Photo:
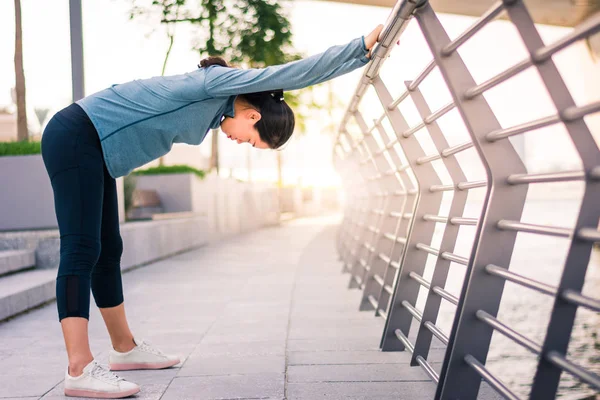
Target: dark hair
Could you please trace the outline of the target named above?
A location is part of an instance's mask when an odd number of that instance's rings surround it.
[[[268,144],[270,148],[277,149],[284,145],[289,139],[294,131],[295,119],[293,111],[285,101],[282,90],[271,91],[241,94],[237,96],[261,113],[261,119],[254,125],[258,131],[262,141]]]
[[[277,149],[284,145],[289,139],[293,132],[295,124],[295,119],[293,111],[284,100],[283,90],[279,90],[241,94],[237,96],[261,113],[261,119],[254,125],[258,131],[262,142],[267,143],[270,148]],[[217,65],[229,67],[226,61],[220,57],[209,57],[202,60],[199,65],[200,69],[213,65]]]
[[[214,56],[203,59],[198,66],[200,68],[209,67],[207,66],[216,65],[220,65],[226,67],[230,66],[228,64],[223,58],[215,56]]]

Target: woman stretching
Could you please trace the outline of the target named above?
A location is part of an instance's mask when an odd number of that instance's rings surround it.
[[[261,69],[238,69],[228,67],[225,61],[217,57],[203,59],[198,69],[185,74],[138,80],[116,85],[81,99],[55,114],[45,129],[42,138],[42,156],[53,188],[56,214],[60,236],[60,260],[56,282],[57,308],[68,356],[68,366],[65,372],[64,392],[68,396],[104,398],[120,398],[140,392],[140,387],[117,376],[110,370],[153,369],[168,368],[181,362],[179,358],[164,354],[149,343],[131,334],[125,314],[120,262],[123,246],[120,234],[116,185],[115,179],[169,152],[173,143],[201,144],[210,129],[220,128],[231,139],[263,149],[281,147],[292,135],[295,121],[293,112],[284,100],[283,91],[302,88],[329,80],[366,65],[383,26],[379,26],[368,35],[357,38],[344,45],[333,46],[322,53],[297,61]],[[112,345],[109,355],[109,368],[96,362],[90,349],[88,337],[90,289],[108,330]]]

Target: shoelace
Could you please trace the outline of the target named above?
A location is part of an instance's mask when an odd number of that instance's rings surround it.
[[[90,375],[109,382],[115,383],[125,379],[118,376],[112,372],[106,367],[100,364],[96,363],[90,372]]]
[[[161,356],[166,356],[161,351],[153,347],[152,347],[151,343],[148,342],[144,340],[141,340],[141,343],[138,345],[140,349],[141,350],[155,354]]]

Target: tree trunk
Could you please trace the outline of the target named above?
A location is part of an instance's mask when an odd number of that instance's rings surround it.
[[[211,151],[210,166],[210,170],[216,169],[217,175],[219,172],[218,143],[218,139],[219,129],[213,129],[212,132],[212,142]]]
[[[14,58],[15,68],[15,77],[16,85],[15,89],[16,93],[17,117],[17,140],[22,141],[28,140],[29,136],[28,134],[26,108],[26,101],[25,80],[23,62],[23,55],[21,9],[21,5],[20,0],[14,0],[15,6],[15,54]]]

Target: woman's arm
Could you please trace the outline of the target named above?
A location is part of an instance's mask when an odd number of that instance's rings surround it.
[[[374,38],[379,32],[381,25],[366,38],[362,36],[353,40],[347,44],[332,46],[324,52],[304,59],[280,65],[257,69],[240,69],[217,66],[209,66],[205,73],[205,90],[210,96],[219,97],[280,89],[287,90],[299,89],[326,81],[349,72],[365,65],[371,60],[366,56],[375,42]]]

